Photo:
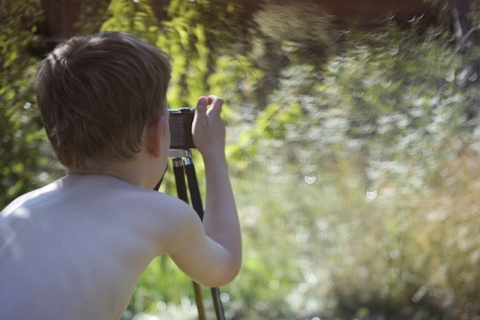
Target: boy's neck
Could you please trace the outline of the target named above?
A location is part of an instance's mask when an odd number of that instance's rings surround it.
[[[90,174],[98,174],[109,175],[115,177],[133,185],[152,190],[163,175],[167,166],[168,158],[168,150],[163,152],[161,156],[157,156],[153,155],[146,146],[149,143],[142,142],[142,149],[136,155],[135,160],[120,162],[116,162],[102,169],[91,169],[67,168],[67,173]],[[145,133],[142,141],[146,140]]]
[[[85,169],[67,168],[67,174],[97,175],[110,176],[114,177],[133,185],[138,186],[142,186],[142,174],[136,170],[135,171],[135,166],[131,166],[123,164],[115,164],[117,165],[112,165],[106,168],[100,169]]]

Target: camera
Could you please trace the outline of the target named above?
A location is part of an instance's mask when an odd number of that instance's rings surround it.
[[[192,129],[192,124],[193,122],[195,109],[185,107],[178,109],[170,109],[169,112],[170,141],[170,149],[180,149],[187,150],[195,147],[193,142]]]

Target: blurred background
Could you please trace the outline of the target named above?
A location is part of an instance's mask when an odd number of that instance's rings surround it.
[[[37,64],[55,45],[73,35],[113,30],[130,32],[174,56],[172,79],[168,99],[171,109],[194,104],[198,96],[213,93],[223,97],[226,102],[224,113],[228,128],[228,158],[244,235],[244,266],[236,281],[220,289],[227,319],[480,319],[480,220],[480,180],[479,77],[480,65],[479,0],[372,0],[366,1],[344,0],[189,0],[2,0],[0,10],[0,209],[18,196],[64,175],[53,156],[44,133],[31,84]],[[166,256],[153,260],[141,279],[122,319],[197,319],[192,287]],[[203,293],[208,314],[214,318],[209,291]],[[175,188],[168,172],[162,191],[169,193]],[[197,161],[197,174],[202,181],[202,161]]]

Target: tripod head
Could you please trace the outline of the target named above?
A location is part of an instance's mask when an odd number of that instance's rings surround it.
[[[180,158],[191,159],[192,155],[192,153],[190,149],[175,149],[171,148],[169,151],[169,158],[174,158],[172,159]],[[187,161],[189,161],[188,159]]]

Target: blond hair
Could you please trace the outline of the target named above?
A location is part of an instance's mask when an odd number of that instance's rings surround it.
[[[117,32],[107,32],[93,35],[73,37],[55,48],[41,63],[37,73],[35,86],[38,103],[47,134],[58,160],[67,168],[100,169],[116,162],[132,160],[141,149],[143,129],[150,123],[167,112],[166,94],[171,74],[170,56],[161,50],[129,34]]]

